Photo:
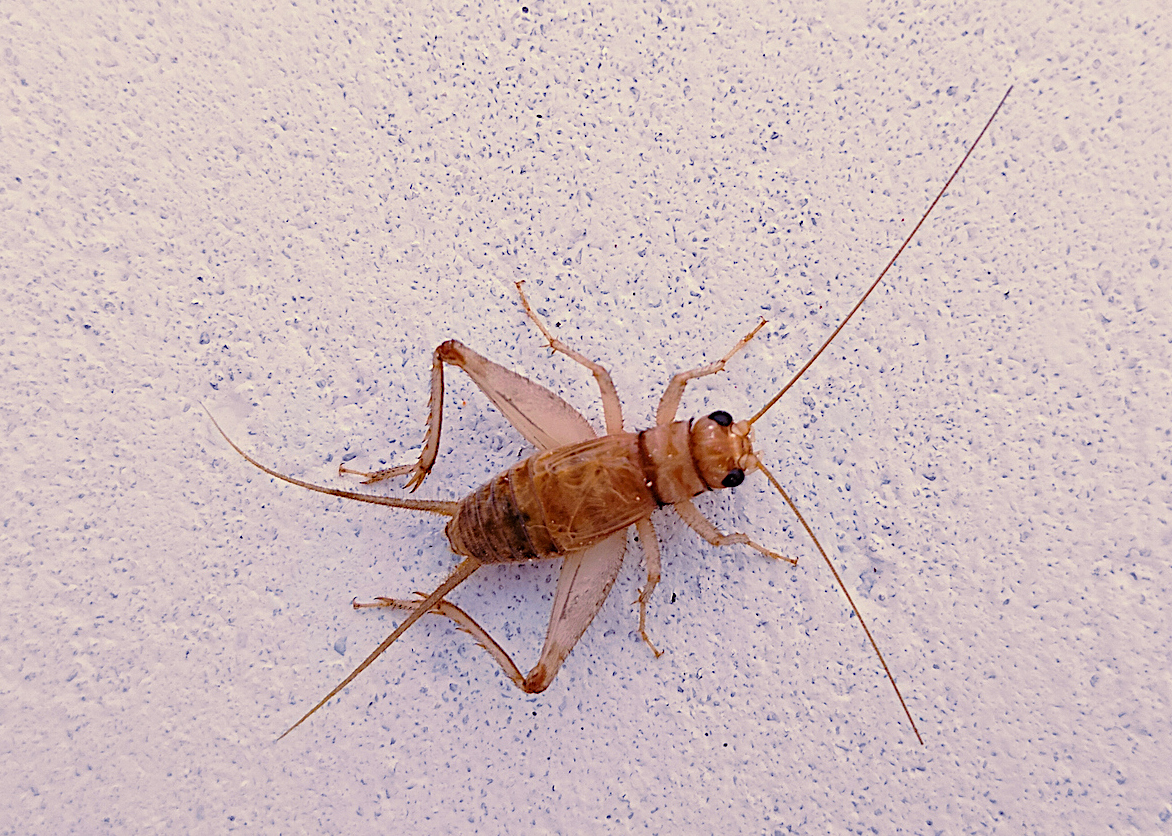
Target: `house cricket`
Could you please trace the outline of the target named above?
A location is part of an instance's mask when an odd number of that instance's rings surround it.
[[[520,282],[516,283],[521,306],[553,350],[591,371],[600,392],[606,430],[602,437],[568,402],[547,389],[484,358],[454,339],[442,343],[433,353],[428,421],[421,453],[417,462],[367,473],[340,466],[339,473],[363,476],[365,485],[404,475],[412,492],[421,485],[437,460],[442,421],[445,364],[462,369],[522,436],[538,449],[458,502],[389,497],[317,485],[279,473],[244,452],[208,415],[230,446],[249,463],[276,479],[327,495],[448,517],[445,533],[453,552],[464,559],[432,593],[412,599],[380,598],[371,603],[352,603],[357,608],[398,608],[409,614],[349,675],[280,736],[290,734],[355,679],[428,611],[448,617],[485,649],[519,688],[531,694],[545,690],[608,596],[625,556],[628,528],[634,524],[644,551],[646,581],[638,596],[640,636],[657,658],[660,654],[647,631],[647,605],[660,579],[661,560],[651,512],[669,505],[687,526],[712,546],[744,545],[769,557],[796,565],[798,560],[778,554],[740,533],[724,534],[697,509],[692,498],[709,491],[737,487],[749,473],[760,471],[787,504],[825,561],[854,612],[921,746],[924,741],[875,639],[830,558],[793,500],[753,451],[752,428],[809,369],[861,307],[917,233],[987,131],[1011,91],[1011,86],[928,208],[866,292],[789,382],[748,420],[736,421],[722,409],[692,421],[676,421],[676,412],[688,382],[718,373],[767,323],[762,320],[717,361],[673,375],[658,405],[655,426],[637,433],[625,432],[620,398],[607,370],[554,337],[532,308]],[[487,564],[557,558],[563,558],[545,642],[537,663],[526,675],[475,620],[444,597]]]

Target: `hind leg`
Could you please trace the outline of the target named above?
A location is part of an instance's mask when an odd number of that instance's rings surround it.
[[[431,612],[444,616],[455,622],[459,629],[467,633],[498,662],[506,674],[520,689],[526,690],[526,679],[506,651],[470,616],[460,608],[443,599],[432,606]],[[394,608],[408,610],[415,610],[424,596],[419,592],[416,599],[394,599],[380,596],[372,603],[360,603],[356,601],[351,605],[356,609],[375,608]]]
[[[456,340],[448,340],[436,348],[433,357],[427,429],[422,452],[417,463],[368,472],[341,466],[339,472],[364,476],[367,484],[410,473],[407,488],[416,489],[428,475],[437,458],[441,432],[444,388],[444,364],[451,365],[464,371],[526,440],[543,451],[593,438],[595,434],[588,422],[561,398],[543,387],[483,357]]]

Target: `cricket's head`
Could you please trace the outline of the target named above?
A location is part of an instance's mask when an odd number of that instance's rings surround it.
[[[730,414],[724,411],[716,411],[693,421],[690,432],[693,458],[703,480],[712,489],[736,487],[742,483],[746,474],[760,467],[759,463],[752,450],[751,425],[745,421],[734,422]]]

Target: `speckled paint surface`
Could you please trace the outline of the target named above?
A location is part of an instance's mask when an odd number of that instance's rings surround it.
[[[154,5],[21,3],[0,13],[0,339],[4,432],[0,453],[0,762],[0,832],[523,833],[1172,833],[1168,611],[1172,450],[1169,17],[1157,3],[756,4],[303,4],[259,9],[219,2]],[[351,611],[350,600],[433,588],[453,564],[438,519],[312,495],[250,469],[213,431],[201,401],[254,456],[297,477],[341,486],[336,465],[410,461],[422,439],[431,349],[451,337],[559,392],[599,428],[602,415],[590,376],[545,349],[516,302],[517,278],[559,337],[612,370],[631,429],[647,426],[671,373],[716,358],[763,315],[771,324],[721,376],[690,387],[681,412],[751,414],[789,378],[884,264],[1010,84],[1016,89],[977,152],[882,288],[807,377],[756,428],[756,446],[818,531],[872,626],[926,739],[920,748],[832,577],[763,478],[699,505],[715,521],[801,558],[796,570],[740,548],[711,549],[667,513],[656,517],[665,569],[648,621],[665,655],[655,660],[636,634],[640,552],[634,541],[614,592],[548,692],[523,696],[469,639],[442,620],[426,619],[311,721],[277,744],[273,740],[385,638],[395,618]],[[529,450],[467,380],[451,374],[441,461],[417,496],[456,499]],[[528,668],[540,650],[557,564],[483,570],[454,595]]]

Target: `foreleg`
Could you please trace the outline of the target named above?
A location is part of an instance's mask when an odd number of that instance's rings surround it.
[[[739,533],[728,535],[722,533],[695,507],[691,500],[683,500],[673,504],[673,508],[689,528],[713,546],[745,545],[769,557],[785,561],[797,565],[797,559],[787,557],[769,550],[758,544],[743,534]]]
[[[718,373],[724,369],[726,363],[752,339],[767,323],[763,318],[754,329],[745,336],[727,353],[720,360],[698,368],[677,373],[672,378],[658,406],[656,420],[659,427],[673,422],[686,385],[691,380]]]

